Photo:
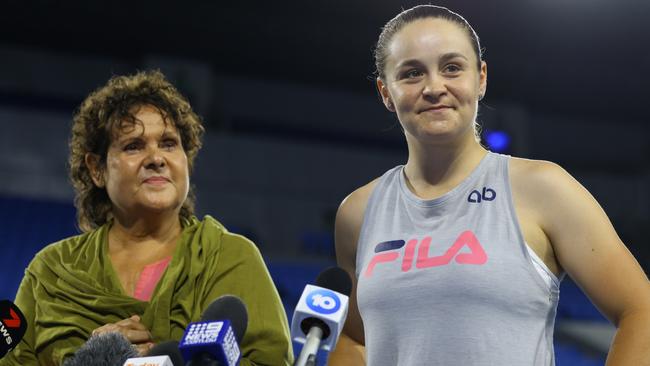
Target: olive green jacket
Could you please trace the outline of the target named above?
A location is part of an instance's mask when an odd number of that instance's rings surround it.
[[[193,218],[183,223],[183,231],[172,260],[159,282],[149,303],[125,295],[107,253],[109,223],[93,231],[51,244],[38,253],[27,268],[16,297],[16,303],[27,318],[28,326],[25,336],[15,349],[0,361],[0,365],[59,365],[86,341],[93,330],[107,323],[113,323],[137,314],[141,316],[141,322],[150,330],[155,342],[181,339],[185,328],[190,322],[199,320],[202,312],[214,299],[226,294],[238,296],[246,304],[248,313],[248,327],[240,346],[242,353],[241,365],[291,365],[293,358],[287,319],[278,294],[259,252],[254,244],[242,236],[230,233],[212,217],[206,216],[203,221]]]

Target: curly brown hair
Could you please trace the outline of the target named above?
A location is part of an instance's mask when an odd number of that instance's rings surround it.
[[[202,145],[202,138],[204,131],[200,117],[194,113],[189,103],[165,77],[159,70],[141,72],[127,76],[114,76],[107,83],[90,94],[82,103],[74,115],[70,142],[69,173],[75,192],[74,202],[77,209],[77,219],[80,230],[90,231],[106,223],[111,213],[112,205],[105,188],[97,187],[92,180],[91,172],[85,162],[86,153],[92,153],[99,157],[99,168],[105,168],[108,148],[112,140],[121,131],[142,122],[135,119],[134,115],[139,107],[146,105],[155,107],[161,114],[165,123],[171,122],[179,132],[183,148],[188,158],[188,169],[192,173],[194,160]],[[189,193],[180,210],[180,217],[187,218],[193,215],[195,199],[194,188],[190,186]]]

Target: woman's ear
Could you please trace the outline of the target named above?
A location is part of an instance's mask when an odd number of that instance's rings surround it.
[[[84,158],[86,166],[87,166],[94,184],[99,188],[104,188],[105,185],[103,171],[100,165],[100,157],[96,154],[90,153],[86,153]]]
[[[385,106],[389,111],[394,112],[395,112],[395,107],[394,103],[386,86],[386,85],[381,78],[377,78],[376,81],[376,86],[379,93]]]
[[[479,100],[483,99],[486,93],[487,87],[487,64],[485,61],[481,61],[481,67],[479,75]]]

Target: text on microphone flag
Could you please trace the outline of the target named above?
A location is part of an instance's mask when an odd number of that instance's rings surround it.
[[[229,320],[222,321],[200,322],[191,323],[188,327],[179,345],[183,358],[187,361],[193,358],[193,355],[208,352],[216,358],[223,357],[224,365],[237,365],[241,356],[241,354],[235,334]]]
[[[219,334],[223,326],[223,322],[219,321],[220,322],[199,323],[195,323],[191,324],[189,329],[188,329],[183,341],[184,345],[190,345],[206,343],[216,342],[219,336]]]

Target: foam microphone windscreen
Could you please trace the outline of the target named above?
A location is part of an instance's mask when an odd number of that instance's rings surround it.
[[[17,306],[10,301],[6,300],[0,300],[0,358],[4,357],[9,352],[16,347],[23,337],[27,327],[27,322],[25,317]]]
[[[329,289],[348,296],[350,295],[352,285],[350,277],[346,271],[339,267],[331,267],[321,272],[316,279],[315,284],[317,286]]]
[[[247,324],[248,320],[247,315],[247,310],[245,305],[238,297],[231,295],[224,295],[213,301],[204,311],[201,318],[201,322],[221,320],[230,320],[237,342],[240,343],[247,328]]]
[[[111,332],[93,336],[82,346],[76,351],[73,357],[69,358],[64,362],[63,366],[110,366],[123,365],[127,359],[139,356],[138,352],[122,334],[117,332]]]

